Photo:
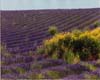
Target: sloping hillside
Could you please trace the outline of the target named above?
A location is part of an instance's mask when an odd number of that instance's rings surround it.
[[[26,52],[30,50],[34,51],[38,45],[39,45],[43,42],[41,41],[47,38],[51,36],[50,35],[48,32],[48,27],[53,26],[57,26],[60,32],[61,31],[67,31],[72,29],[76,29],[77,28],[82,29],[86,27],[92,28],[94,27],[93,24],[98,21],[100,21],[100,8],[96,8],[98,9],[77,9],[65,10],[67,9],[61,10],[37,10],[19,11],[1,11],[1,35],[2,43],[6,44],[6,48],[11,52]]]

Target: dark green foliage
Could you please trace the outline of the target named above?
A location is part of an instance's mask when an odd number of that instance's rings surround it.
[[[54,35],[59,32],[58,31],[57,27],[53,26],[49,27],[48,32],[52,35]]]
[[[96,22],[94,25],[95,29],[97,27],[100,27],[100,22]]]

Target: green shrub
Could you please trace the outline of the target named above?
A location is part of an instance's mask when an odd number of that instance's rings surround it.
[[[87,59],[89,55],[96,56],[98,57],[98,54],[100,50],[99,44],[100,45],[96,39],[97,38],[92,38],[92,37],[88,35],[89,36],[86,35],[80,38],[82,39],[80,39],[83,43],[82,50],[81,48],[81,53],[85,54],[82,56],[86,56]]]
[[[100,22],[96,22],[95,24],[94,22],[94,27],[99,27],[100,26]]]
[[[58,33],[58,29],[54,26],[50,26],[52,27],[49,27],[48,32],[52,35],[56,35],[54,34]]]
[[[72,47],[74,53],[78,53],[81,59],[83,60],[88,59],[89,55],[96,54],[94,55],[98,54],[99,51],[97,50],[99,50],[97,41],[88,36],[83,36],[85,37],[82,37],[72,41],[71,47]]]

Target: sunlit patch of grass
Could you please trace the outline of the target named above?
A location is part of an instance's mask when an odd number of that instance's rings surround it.
[[[64,75],[58,71],[49,71],[45,74],[47,74],[47,76],[53,79],[57,79],[62,77]]]
[[[42,73],[38,74],[33,73],[27,78],[31,79],[35,79],[40,80],[45,78],[43,74]]]
[[[85,79],[92,80],[100,80],[100,78],[96,75],[90,74],[86,74],[84,75]]]
[[[1,65],[5,65],[6,64],[5,61],[1,61]]]
[[[90,64],[89,64],[87,65],[86,65],[89,69],[93,71],[97,69],[96,67]]]
[[[13,72],[10,70],[1,70],[1,74],[9,74],[7,73],[11,74]]]
[[[98,55],[100,60],[100,53]]]
[[[52,55],[52,59],[58,60],[56,59],[58,59],[58,55],[55,51],[55,54]]]
[[[32,64],[31,67],[31,69],[41,69],[42,67],[42,65],[34,64]]]
[[[27,71],[26,70],[20,67],[17,67],[16,70],[19,74],[23,74]]]
[[[9,53],[8,53],[1,54],[7,58],[11,58],[12,56],[13,55]]]
[[[98,68],[97,67],[91,64],[85,62],[80,65],[82,65],[93,71],[94,71]]]

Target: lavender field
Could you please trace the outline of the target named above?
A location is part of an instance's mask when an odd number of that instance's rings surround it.
[[[53,79],[62,80],[100,80],[100,29],[100,24],[96,24],[97,22],[100,23],[100,8],[95,8],[93,9],[69,9],[41,10],[36,10],[16,11],[0,11],[1,13],[1,47],[0,45],[1,51],[1,79],[8,80],[13,79],[11,80],[22,79],[43,80],[46,79],[55,80]],[[56,35],[51,35],[48,31],[48,29],[52,26],[56,26],[57,30],[58,28],[58,40],[61,40],[63,36],[59,33],[63,33],[66,35],[65,33],[73,32],[74,30],[78,29],[85,34],[84,30],[85,31],[87,30],[86,34],[92,34],[92,37],[90,35],[89,36],[89,40],[88,38],[85,39],[87,45],[85,45],[84,53],[85,55],[86,56],[82,55],[79,54],[80,59],[77,58],[79,57],[74,57],[71,55],[67,56],[67,59],[63,58],[65,55],[62,58],[61,55],[64,53],[68,54],[74,53],[80,51],[79,49],[85,42],[78,44],[73,44],[70,49],[73,52],[66,52],[66,51],[69,47],[69,45],[66,47],[63,46],[64,50],[63,51],[61,50],[63,45],[56,43],[56,47],[54,44],[52,47],[51,43],[56,42],[56,41],[57,39],[51,37],[56,37]],[[36,51],[38,47],[41,47],[41,45],[45,45],[46,41],[44,40],[46,40],[50,41],[46,44],[50,43],[50,45],[46,46],[42,46],[44,51],[40,50]],[[74,58],[75,58],[75,63],[69,63],[68,59],[69,57],[71,61],[73,57]],[[85,36],[81,33],[77,33],[79,34],[77,35],[82,34],[82,36]],[[88,52],[88,47],[90,51],[90,52],[91,53]],[[50,50],[47,50],[49,46]],[[85,54],[87,52],[90,54]],[[55,54],[56,55],[51,55],[51,54]],[[74,47],[73,49],[73,45],[75,45]],[[80,45],[77,47],[75,46]],[[98,28],[97,29],[97,30],[94,29]],[[62,51],[62,52],[58,52],[60,51]],[[95,31],[90,31],[93,30]],[[50,49],[53,48],[52,50]]]

